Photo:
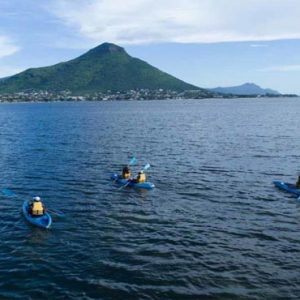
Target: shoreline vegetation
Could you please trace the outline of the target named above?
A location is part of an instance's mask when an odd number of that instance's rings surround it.
[[[82,94],[75,94],[68,90],[60,91],[45,91],[41,90],[35,91],[28,91],[12,93],[6,93],[0,94],[0,103],[15,102],[35,102],[76,101],[110,101],[133,100],[141,101],[144,100],[161,100],[176,99],[180,100],[189,99],[222,99],[245,98],[267,98],[290,97],[299,97],[295,94],[276,94],[254,95],[239,95],[229,94],[213,93],[203,90],[192,90],[180,91],[160,89],[153,90],[147,89],[134,89],[126,91],[111,91]]]

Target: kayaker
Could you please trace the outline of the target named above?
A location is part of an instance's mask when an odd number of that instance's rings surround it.
[[[130,169],[128,165],[127,165],[123,167],[122,174],[122,178],[125,179],[129,179],[131,177],[131,173]]]
[[[32,216],[36,216],[36,217],[44,215],[45,211],[45,208],[42,202],[40,197],[36,196],[37,197],[33,197],[32,202],[30,204],[29,208],[29,212]]]
[[[296,183],[296,188],[300,188],[300,176],[298,176],[298,179]]]
[[[143,171],[139,171],[137,176],[134,180],[133,178],[133,182],[138,183],[142,183],[146,181],[146,176],[144,172]]]

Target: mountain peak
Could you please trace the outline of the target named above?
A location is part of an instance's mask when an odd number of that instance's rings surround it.
[[[0,93],[12,92],[30,90],[62,91],[68,90],[74,93],[81,94],[111,91],[124,91],[142,89],[156,90],[160,89],[177,91],[192,90],[199,89],[196,87],[186,83],[168,74],[163,72],[143,61],[132,57],[120,46],[110,43],[103,43],[78,57],[72,60],[47,67],[31,69],[10,77],[0,83]]]
[[[243,84],[240,86],[247,87],[260,87],[256,84],[251,82],[247,82]]]
[[[126,51],[121,47],[112,43],[110,43],[106,42],[88,51],[87,54],[104,54],[121,53],[126,53]]]

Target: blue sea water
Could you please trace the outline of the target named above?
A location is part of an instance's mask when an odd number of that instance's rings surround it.
[[[294,183],[299,172],[300,146],[300,98],[260,99],[166,101],[2,104],[0,108],[0,188],[12,190],[17,196],[0,194],[1,221],[0,232],[0,299],[244,299],[300,299],[300,203],[293,196],[277,190],[272,184],[273,179]],[[134,155],[138,161],[132,168],[135,173],[147,163],[151,164],[147,178],[157,186],[153,191],[140,191],[127,188],[123,189],[110,180],[111,173],[120,171],[122,167]],[[49,231],[30,226],[20,213],[23,201],[36,195],[41,196],[49,209],[62,210],[66,217],[53,216],[53,226]]]

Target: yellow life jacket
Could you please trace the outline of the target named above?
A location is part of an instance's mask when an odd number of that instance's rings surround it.
[[[139,183],[145,182],[146,180],[146,175],[143,173],[139,175],[138,178],[137,177]]]
[[[124,179],[129,179],[131,177],[131,173],[129,172],[127,173],[123,173],[122,176]]]
[[[31,211],[32,215],[43,215],[44,213],[44,209],[42,203],[43,202],[33,202],[32,210]]]

